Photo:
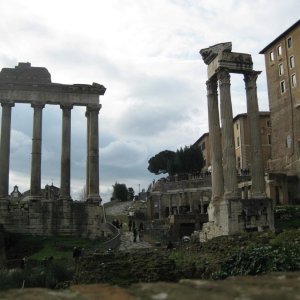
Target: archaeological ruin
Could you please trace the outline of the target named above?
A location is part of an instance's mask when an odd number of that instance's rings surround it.
[[[103,213],[99,191],[99,150],[98,115],[101,108],[99,96],[104,95],[106,88],[96,82],[91,85],[79,84],[68,85],[51,82],[51,75],[45,67],[32,67],[30,63],[20,63],[14,68],[3,68],[0,73],[0,100],[2,108],[1,138],[0,147],[0,222],[6,231],[44,235],[73,235],[94,238],[103,234],[101,228],[103,221]],[[9,171],[11,122],[12,108],[18,103],[28,103],[33,109],[33,120],[30,189],[30,194],[26,197],[19,201],[13,201],[9,194]],[[52,197],[45,197],[41,189],[42,126],[42,117],[44,105],[59,105],[62,111],[61,167],[60,171],[61,177],[58,198]],[[71,111],[74,106],[86,106],[87,130],[86,184],[86,201],[73,201],[70,194],[71,144]]]
[[[209,129],[211,148],[212,180],[212,194],[208,212],[209,221],[204,224],[199,240],[205,240],[222,235],[227,235],[245,231],[253,231],[274,230],[272,201],[265,196],[265,184],[259,126],[259,117],[256,82],[258,75],[262,72],[253,70],[253,62],[250,54],[232,52],[232,43],[222,43],[201,50],[200,53],[204,62],[207,66],[208,79],[206,84],[207,90]],[[244,78],[246,91],[247,111],[251,144],[251,160],[250,164],[251,172],[251,189],[248,197],[244,196],[238,186],[234,143],[232,106],[230,88],[230,73],[242,74]],[[220,118],[219,115],[218,85],[220,93]]]

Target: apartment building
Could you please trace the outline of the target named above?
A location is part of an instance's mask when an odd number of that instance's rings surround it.
[[[250,163],[250,151],[249,130],[247,116],[246,112],[242,114],[239,114],[234,117],[233,121],[234,137],[235,143],[236,161],[236,165],[238,172],[249,169],[251,168]],[[271,155],[271,136],[272,130],[269,112],[260,112],[259,115],[260,121],[261,137],[263,160],[266,171],[268,169],[268,165]],[[204,165],[204,170],[209,170],[211,165],[211,164],[209,134],[210,133],[204,133],[194,144],[199,145],[202,150],[202,152],[205,164]]]
[[[249,128],[247,115],[248,114],[245,113],[236,115],[233,120],[234,132],[235,147],[236,157],[236,166],[238,171],[248,170],[251,168],[250,161],[251,163],[250,151]],[[259,112],[259,121],[261,132],[262,158],[263,156],[264,169],[268,171],[268,166],[271,155],[271,136],[272,130],[269,112]]]

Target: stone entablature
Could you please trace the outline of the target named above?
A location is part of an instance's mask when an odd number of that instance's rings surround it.
[[[35,67],[31,67],[30,63],[20,63],[15,69],[9,68],[3,68],[0,73],[0,97],[1,103],[6,101],[16,103],[36,103],[63,105],[76,105],[80,106],[99,105],[99,95],[104,95],[106,90],[105,87],[97,83],[93,83],[92,85],[82,84],[76,84],[70,85],[66,84],[52,83],[50,74],[46,68]]]

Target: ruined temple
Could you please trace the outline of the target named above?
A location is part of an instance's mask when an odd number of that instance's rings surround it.
[[[212,196],[208,210],[209,222],[205,223],[199,239],[204,240],[222,235],[227,235],[247,231],[253,231],[274,230],[274,223],[272,201],[265,195],[265,183],[260,134],[256,79],[261,72],[253,70],[253,62],[250,54],[232,52],[232,43],[222,43],[201,50],[200,53],[204,62],[207,66],[207,93],[209,128],[211,152],[212,175]],[[245,83],[248,121],[249,125],[250,151],[251,189],[246,200],[238,186],[234,141],[232,106],[230,88],[230,73],[243,74]],[[219,111],[218,85],[220,94],[220,115]]]
[[[102,234],[103,213],[99,191],[99,146],[98,115],[101,108],[99,97],[104,94],[106,90],[104,86],[94,83],[92,85],[80,84],[67,85],[67,84],[52,83],[50,74],[45,67],[32,67],[30,63],[20,63],[14,68],[3,68],[0,73],[0,101],[2,108],[1,137],[0,146],[0,223],[8,231],[42,235],[74,235],[94,238]],[[29,195],[20,201],[14,201],[18,192],[14,189],[14,194],[9,195],[9,172],[10,150],[11,120],[13,107],[19,103],[28,103],[33,109],[33,120],[30,189]],[[41,189],[42,126],[42,117],[44,105],[59,105],[62,111],[62,137],[61,166],[60,170],[61,176],[60,187],[56,189],[46,186],[46,192]],[[86,106],[87,130],[86,186],[86,201],[73,201],[70,194],[71,140],[71,111],[74,106]],[[50,197],[47,193],[56,192],[57,197]]]

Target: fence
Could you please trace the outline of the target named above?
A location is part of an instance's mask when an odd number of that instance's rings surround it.
[[[101,245],[100,250],[105,251],[109,250],[110,249],[115,249],[119,247],[121,240],[120,241],[121,234],[120,230],[112,224],[110,223],[104,223],[103,225],[103,229],[108,231],[112,233],[113,236],[114,237],[109,240],[105,242]]]

